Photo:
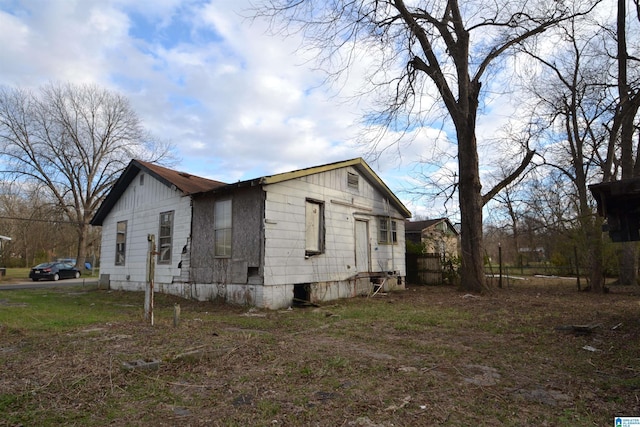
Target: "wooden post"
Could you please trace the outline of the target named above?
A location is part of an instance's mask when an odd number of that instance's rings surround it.
[[[499,245],[499,288],[502,288],[503,273],[502,256],[502,250],[500,242]]]
[[[173,321],[174,327],[177,327],[178,326],[180,321],[180,317],[181,309],[179,304],[175,302],[174,307],[174,314]]]
[[[156,253],[155,235],[149,233],[148,237],[149,245],[148,257],[147,284],[145,291],[145,320],[149,321],[152,326],[154,325],[153,304],[154,306],[154,288],[155,266],[155,257]]]
[[[579,292],[581,289],[580,277],[579,266],[577,250],[577,248],[578,247],[574,246],[574,250],[575,264],[576,270],[577,288]]]

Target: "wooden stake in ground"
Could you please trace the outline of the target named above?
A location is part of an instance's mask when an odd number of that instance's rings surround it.
[[[178,326],[180,321],[180,317],[181,309],[179,304],[175,302],[174,307],[174,314],[173,321],[174,327],[177,327]]]
[[[150,322],[153,327],[154,324],[153,308],[154,290],[155,264],[155,254],[157,256],[155,240],[155,235],[149,234],[148,236],[149,246],[147,268],[147,285],[145,289],[145,320]]]

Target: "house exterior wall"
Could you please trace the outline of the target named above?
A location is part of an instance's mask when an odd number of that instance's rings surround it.
[[[296,293],[304,288],[310,301],[318,302],[370,293],[377,283],[386,290],[404,288],[405,264],[404,218],[356,168],[350,166],[285,180],[276,183],[230,187],[224,190],[188,197],[147,175],[142,186],[138,177],[132,180],[103,222],[102,257],[101,271],[112,289],[143,290],[146,284],[148,234],[158,234],[160,212],[174,211],[172,261],[170,265],[156,264],[155,291],[201,300],[221,299],[233,303],[276,309],[291,306]],[[214,205],[216,201],[230,198],[232,222],[231,256],[217,258],[214,253]],[[308,201],[322,206],[322,250],[310,253],[306,250],[308,235],[306,227]],[[118,221],[127,221],[126,261],[124,266],[115,266],[116,229]],[[395,221],[396,242],[392,244],[378,242],[379,218]],[[365,243],[356,244],[356,222],[361,234],[364,222],[369,235]],[[362,263],[363,252],[368,252],[368,269]],[[358,247],[360,272],[356,264],[356,245]],[[369,275],[377,273],[378,278],[373,283]],[[353,189],[353,179],[356,175],[358,184]]]
[[[357,272],[355,254],[355,220],[368,221],[370,264],[370,272],[396,272],[398,276],[404,277],[406,273],[405,267],[404,218],[384,200],[381,194],[354,168],[341,168],[265,186],[266,198],[265,205],[264,294],[262,298],[265,306],[276,308],[290,303],[295,285],[309,284],[311,300],[319,301],[350,297],[371,291],[369,280],[356,279]],[[305,255],[305,204],[308,199],[321,202],[324,207],[325,232],[323,253],[315,255]],[[379,216],[395,219],[397,226],[397,244],[378,244],[378,220]],[[348,186],[348,173],[359,175],[359,186],[357,190]]]
[[[156,263],[155,272],[155,280],[159,285],[170,288],[158,290],[170,293],[177,293],[170,289],[174,276],[180,276],[181,270],[178,266],[183,248],[188,243],[191,227],[191,199],[177,190],[171,189],[146,173],[141,184],[139,173],[116,203],[103,222],[102,227],[101,260],[100,276],[109,278],[110,288],[120,290],[144,290],[147,280],[147,257],[149,245],[148,234],[156,235],[156,243],[158,243],[160,212],[174,211],[172,231],[171,262],[167,264]],[[127,221],[127,226],[124,265],[115,265],[116,251],[116,229],[118,221]]]

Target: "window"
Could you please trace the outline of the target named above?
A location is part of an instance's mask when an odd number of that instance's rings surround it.
[[[311,200],[307,200],[305,210],[305,255],[316,255],[324,252],[324,206],[322,202]]]
[[[117,223],[116,248],[115,265],[125,265],[126,245],[127,221],[121,221]]]
[[[158,245],[158,264],[167,264],[171,263],[172,242],[173,220],[174,212],[171,211],[160,213],[160,223]]]
[[[223,200],[221,201],[216,201],[214,205],[214,255],[217,257],[231,257],[232,239],[232,204],[231,200]]]
[[[379,229],[378,234],[378,239],[379,243],[388,244],[393,244],[397,243],[397,221],[393,220],[389,218],[380,217],[378,220]]]
[[[347,172],[347,181],[348,187],[357,190],[359,189],[359,177],[356,173]]]
[[[139,177],[139,185],[142,186],[144,185],[144,175],[142,172]]]

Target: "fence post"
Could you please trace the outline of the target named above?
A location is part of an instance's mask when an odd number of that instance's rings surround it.
[[[577,246],[574,246],[574,254],[576,271],[577,287],[578,291],[582,290],[581,289],[580,277],[579,266],[577,250]]]
[[[145,289],[145,320],[149,321],[152,327],[154,324],[153,306],[154,304],[154,288],[155,266],[155,257],[156,253],[155,235],[149,233],[148,238],[149,243],[148,260],[148,270],[147,285]]]
[[[502,250],[500,242],[499,245],[498,249],[499,261],[499,278],[498,287],[501,288],[502,288],[503,273],[502,254]]]

